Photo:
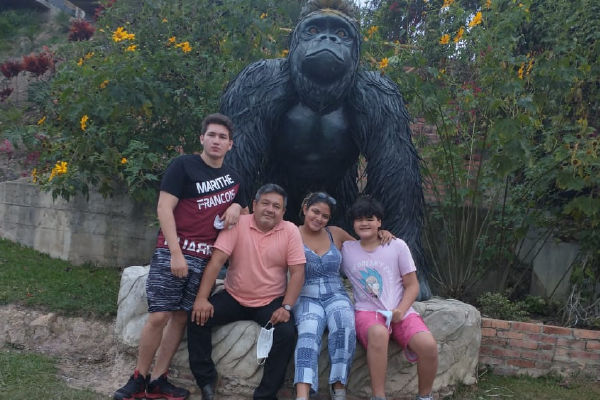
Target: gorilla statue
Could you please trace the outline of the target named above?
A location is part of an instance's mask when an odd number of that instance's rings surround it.
[[[431,293],[427,280],[427,269],[421,245],[421,232],[424,206],[419,166],[420,160],[412,143],[408,114],[397,86],[389,79],[377,72],[358,70],[361,39],[353,5],[345,0],[309,0],[301,13],[299,22],[291,34],[288,58],[260,60],[249,65],[228,85],[222,98],[221,112],[231,118],[235,125],[234,146],[225,160],[240,173],[246,184],[249,199],[256,186],[268,182],[274,182],[285,188],[289,196],[286,219],[297,222],[302,199],[308,192],[324,190],[337,199],[338,212],[333,221],[353,234],[351,222],[343,211],[349,209],[359,193],[357,182],[360,158],[365,157],[367,182],[362,193],[380,200],[387,211],[382,225],[408,244],[417,265],[421,300],[430,299]]]

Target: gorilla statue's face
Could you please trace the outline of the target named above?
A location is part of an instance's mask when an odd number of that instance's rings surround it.
[[[316,111],[329,110],[339,105],[352,89],[358,66],[360,54],[360,38],[358,34],[358,27],[354,25],[348,17],[334,10],[324,10],[307,15],[295,28],[290,41],[290,52],[288,57],[292,81],[297,93],[304,104]]]
[[[334,13],[318,13],[305,18],[296,29],[297,39],[297,47],[294,52],[296,56],[301,56],[296,65],[300,67],[301,73],[311,80],[324,84],[331,83],[342,78],[351,69],[355,68],[355,62],[353,58],[358,46],[357,34],[354,28],[345,19]]]

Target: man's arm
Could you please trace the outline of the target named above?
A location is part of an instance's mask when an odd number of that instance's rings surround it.
[[[229,257],[226,253],[218,249],[214,248],[211,258],[203,271],[201,282],[196,297],[191,314],[191,321],[203,326],[209,318],[213,316],[214,310],[212,305],[208,300],[213,286],[220,270]]]
[[[174,215],[174,210],[178,203],[179,199],[175,196],[165,191],[160,191],[157,208],[157,214],[159,221],[161,230],[166,241],[171,254],[171,270],[174,275],[180,278],[187,276],[188,270],[188,266],[178,242],[177,237],[176,225]]]
[[[416,272],[411,272],[407,274],[402,276],[404,291],[402,299],[396,308],[393,310],[392,319],[393,322],[397,322],[401,320],[412,305],[416,299],[419,293],[420,287],[417,277]]]
[[[282,304],[286,304],[292,306],[295,304],[304,283],[304,264],[299,264],[297,265],[292,265],[288,267],[290,274],[284,299]],[[279,322],[287,322],[290,318],[290,313],[282,307],[274,311],[271,318],[271,322],[275,325]]]

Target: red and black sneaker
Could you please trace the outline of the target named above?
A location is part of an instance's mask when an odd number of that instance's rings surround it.
[[[140,372],[136,369],[125,386],[116,391],[113,397],[116,400],[129,400],[145,398],[146,396],[147,379],[142,375],[138,373]]]
[[[147,387],[146,392],[146,398],[151,399],[164,398],[168,400],[183,400],[188,396],[190,392],[186,389],[177,387],[170,383],[167,378],[167,372],[157,379],[150,382]]]

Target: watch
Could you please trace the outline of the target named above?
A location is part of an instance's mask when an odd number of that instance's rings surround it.
[[[288,304],[283,304],[282,306],[286,311],[290,312],[292,309],[292,307]]]

